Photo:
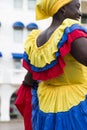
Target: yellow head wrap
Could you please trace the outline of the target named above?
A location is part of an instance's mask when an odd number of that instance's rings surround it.
[[[72,1],[73,0],[37,0],[36,7],[36,20],[39,20],[48,18],[52,16],[62,7]]]

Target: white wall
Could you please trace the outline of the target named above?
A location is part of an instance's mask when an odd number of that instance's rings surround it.
[[[39,21],[35,21],[35,14],[34,10],[29,10],[28,7],[28,0],[23,0],[23,8],[21,9],[14,9],[14,0],[0,0],[0,20],[1,24],[0,31],[0,53],[1,51],[3,55],[0,59],[0,101],[1,99],[0,107],[0,111],[1,115],[0,120],[3,121],[8,121],[10,120],[9,113],[10,100],[12,93],[16,91],[23,80],[24,76],[26,72],[24,68],[19,69],[15,69],[14,66],[14,61],[11,54],[12,52],[23,53],[24,49],[24,44],[25,40],[27,37],[28,33],[26,28],[24,28],[23,33],[23,41],[20,43],[15,43],[14,39],[13,38],[13,28],[12,26],[14,22],[19,21],[23,22],[25,26],[30,23],[33,22],[35,22],[39,27],[39,28],[43,30],[44,29],[49,25],[51,20],[50,19],[46,20]]]

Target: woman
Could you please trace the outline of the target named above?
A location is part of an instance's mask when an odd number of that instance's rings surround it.
[[[79,0],[38,0],[36,6],[36,19],[39,20],[51,17],[53,18],[51,25],[44,31],[42,33],[41,30],[33,30],[27,39],[24,46],[25,52],[24,56],[23,65],[28,71],[32,76],[33,80],[40,80],[40,82],[38,86],[37,95],[39,103],[39,107],[37,112],[34,106],[33,108],[32,119],[36,119],[32,121],[32,129],[35,130],[86,130],[87,128],[87,100],[86,96],[87,92],[87,51],[87,29],[82,26],[79,21],[78,21],[81,15],[80,10],[79,12],[80,7],[80,3]],[[32,99],[34,98],[33,96]],[[34,112],[34,117],[33,115]],[[35,115],[36,112],[36,117]]]

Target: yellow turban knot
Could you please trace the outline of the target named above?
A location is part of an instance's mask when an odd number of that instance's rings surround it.
[[[37,0],[36,7],[36,20],[46,19],[47,18],[51,17],[62,7],[72,1],[73,0]]]

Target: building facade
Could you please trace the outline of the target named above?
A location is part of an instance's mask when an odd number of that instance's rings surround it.
[[[12,118],[10,117],[11,111],[11,105],[12,97],[19,87],[19,86],[22,82],[25,74],[26,74],[26,70],[22,67],[22,61],[24,49],[24,43],[28,35],[32,29],[37,28],[44,29],[50,24],[51,20],[51,19],[44,20],[40,21],[36,21],[35,18],[35,6],[36,0],[1,0],[0,3],[0,121],[8,121]],[[81,9],[83,13],[83,16],[81,20],[83,22],[84,26],[87,24],[87,8],[86,10],[87,4],[87,0],[82,0],[81,3]]]
[[[12,100],[11,98],[17,90],[22,82],[26,71],[22,66],[22,59],[24,50],[23,47],[24,47],[24,43],[27,37],[31,30],[35,28],[39,28],[44,29],[50,23],[44,20],[40,24],[40,21],[38,22],[35,21],[35,6],[36,0],[1,0],[0,3],[0,121],[8,121],[10,120],[11,108],[11,104]]]

